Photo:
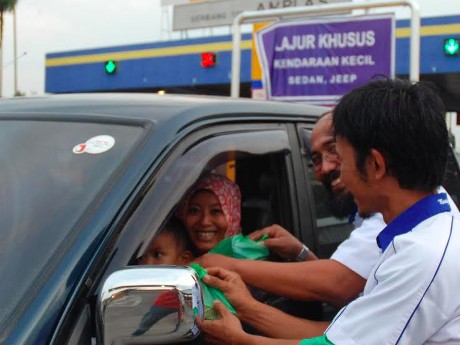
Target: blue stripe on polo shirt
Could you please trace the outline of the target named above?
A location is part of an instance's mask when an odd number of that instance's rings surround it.
[[[420,200],[398,216],[380,232],[377,238],[377,244],[384,252],[393,239],[397,236],[408,232],[425,220],[437,214],[444,212],[448,212],[451,210],[446,193],[441,193],[437,194],[432,194]]]
[[[358,212],[358,208],[356,204],[354,204],[353,210],[349,216],[348,219],[348,223],[353,224],[356,218],[356,216]]]

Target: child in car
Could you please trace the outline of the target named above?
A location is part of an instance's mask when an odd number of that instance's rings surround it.
[[[188,265],[193,260],[192,245],[188,234],[181,222],[175,218],[171,218],[166,225],[153,240],[149,247],[147,252],[138,260],[139,264],[144,265],[156,265],[160,264],[167,265]]]
[[[177,219],[171,218],[164,227],[154,239],[150,245],[147,252],[138,260],[139,265],[187,265],[192,261],[193,257],[191,249],[192,245],[188,234],[181,222]],[[180,324],[180,303],[178,297],[174,291],[167,290],[161,293],[154,299],[151,307],[145,315],[141,318],[138,328],[131,334],[134,336],[139,336],[150,330],[157,322],[171,314],[177,314],[176,331]]]

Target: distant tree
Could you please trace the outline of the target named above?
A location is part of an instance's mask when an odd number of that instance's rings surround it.
[[[3,39],[4,19],[4,13],[7,12],[12,11],[15,7],[17,3],[17,0],[0,0],[0,47],[4,46],[3,45]]]
[[[0,97],[2,97],[3,65],[3,43],[4,23],[4,13],[6,12],[13,11],[17,3],[17,0],[0,0]]]

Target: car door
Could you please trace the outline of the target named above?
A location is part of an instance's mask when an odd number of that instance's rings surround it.
[[[300,234],[299,210],[297,206],[297,194],[295,182],[291,140],[288,134],[288,125],[279,120],[265,123],[249,124],[218,124],[197,130],[178,140],[178,144],[167,153],[164,160],[156,171],[151,171],[150,176],[138,198],[137,206],[130,215],[125,216],[127,220],[110,240],[98,271],[93,272],[89,281],[93,282],[90,293],[80,299],[83,303],[74,306],[73,322],[66,322],[58,337],[59,343],[86,343],[95,339],[97,326],[94,314],[95,308],[94,302],[102,281],[111,273],[124,267],[137,264],[137,259],[142,256],[157,232],[175,212],[180,201],[193,184],[203,172],[211,171],[223,174],[234,180],[240,187],[242,195],[242,225],[244,234],[276,222]],[[293,150],[298,151],[298,143]]]

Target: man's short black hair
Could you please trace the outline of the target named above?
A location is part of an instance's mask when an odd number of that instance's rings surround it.
[[[356,150],[357,169],[364,174],[364,165],[371,149],[376,149],[383,154],[387,167],[387,172],[398,180],[400,187],[407,189],[423,191],[430,191],[441,185],[446,167],[449,145],[447,128],[444,117],[444,104],[432,85],[424,82],[412,83],[406,80],[396,79],[384,79],[380,78],[355,89],[343,97],[335,108],[333,114],[334,135],[345,138]]]

